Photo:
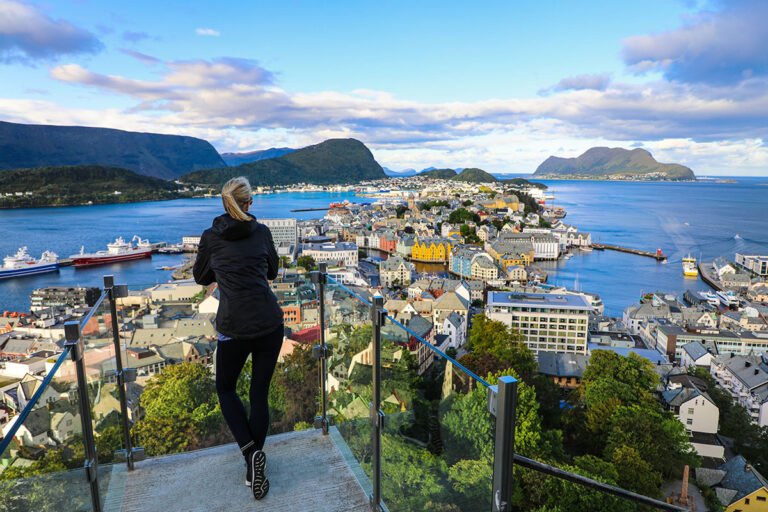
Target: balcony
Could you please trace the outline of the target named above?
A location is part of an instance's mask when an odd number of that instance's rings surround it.
[[[327,436],[318,431],[311,430],[268,436],[265,448],[268,458],[267,476],[270,480],[270,493],[262,500],[255,503],[249,489],[244,484],[245,475],[242,455],[234,443],[186,453],[158,457],[136,463],[134,471],[128,472],[117,470],[118,478],[113,478],[104,505],[105,512],[202,512],[240,510],[266,511],[279,510],[310,510],[316,512],[370,512],[369,497],[361,485],[361,481],[371,488],[360,467],[351,456],[338,431],[333,428]]]
[[[81,424],[83,434],[69,435],[67,449],[57,453],[63,461],[46,469],[46,475],[0,480],[0,501],[9,511],[44,510],[92,511],[139,511],[280,510],[414,512],[423,510],[508,511],[512,508],[515,466],[579,485],[590,495],[606,494],[664,511],[684,509],[533,460],[514,452],[518,382],[512,376],[502,376],[494,386],[385,313],[381,296],[370,300],[326,275],[322,267],[301,285],[314,288],[320,304],[316,330],[320,335],[319,344],[304,352],[309,361],[298,379],[309,383],[311,411],[292,416],[289,426],[314,424],[315,429],[268,436],[266,448],[271,489],[265,500],[255,503],[244,483],[244,465],[237,446],[213,436],[203,439],[209,448],[144,459],[139,443],[152,436],[132,423],[148,411],[137,384],[147,385],[139,366],[169,361],[159,376],[173,375],[189,357],[187,350],[206,350],[205,335],[179,352],[166,349],[150,355],[142,344],[140,352],[131,344],[141,339],[135,311],[120,302],[129,292],[106,277],[102,296],[82,320],[66,324],[64,349],[0,444],[1,459],[12,467],[34,464],[34,456],[56,451],[56,442],[42,441],[47,433],[39,427],[41,419],[69,414]],[[444,365],[427,393],[410,382],[417,380],[414,356],[400,345],[403,339],[414,339]],[[158,423],[168,438],[197,437],[199,430],[181,432],[175,423]],[[197,382],[210,384],[210,374],[204,364],[189,362],[190,372],[202,376]],[[163,436],[146,447],[158,454],[185,450],[177,445],[166,449]],[[42,397],[52,388],[58,401],[47,408]],[[178,401],[179,386],[172,396],[160,402],[163,409]],[[450,471],[471,477],[454,486]],[[333,374],[343,376],[337,387],[327,385]],[[150,331],[158,335],[157,315],[152,314]],[[103,463],[119,455],[125,462]],[[332,324],[333,318],[345,318],[345,323]],[[114,445],[101,443],[110,436]],[[139,300],[138,309],[149,309]]]

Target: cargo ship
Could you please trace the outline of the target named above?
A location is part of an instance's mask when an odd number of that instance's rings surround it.
[[[86,253],[84,247],[82,247],[80,253],[71,256],[73,263],[76,268],[116,263],[137,260],[145,258],[151,258],[152,253],[152,249],[151,245],[145,242],[136,247],[130,242],[126,242],[121,236],[112,243],[108,244],[106,251],[98,251],[94,253]]]
[[[690,256],[689,253],[688,257],[682,259],[683,273],[685,277],[698,277],[698,269],[696,263],[696,259]]]
[[[59,271],[59,264],[58,257],[55,253],[48,251],[43,252],[39,260],[30,256],[27,251],[27,247],[21,247],[15,255],[5,257],[3,261],[3,265],[0,269],[0,279],[19,277]]]

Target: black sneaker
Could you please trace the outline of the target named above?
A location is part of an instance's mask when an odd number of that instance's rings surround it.
[[[266,465],[266,457],[263,451],[257,450],[252,453],[250,458],[251,480],[251,489],[256,500],[260,500],[266,496],[269,490],[269,480],[265,477]]]
[[[250,461],[250,457],[246,459],[246,475],[245,484],[248,488],[249,487],[251,486],[252,474],[252,466]]]

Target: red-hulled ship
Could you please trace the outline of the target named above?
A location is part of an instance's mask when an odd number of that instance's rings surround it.
[[[138,245],[134,246],[131,242],[126,242],[122,237],[118,237],[114,242],[107,245],[107,250],[93,253],[86,253],[83,246],[79,254],[72,255],[71,258],[75,267],[83,267],[116,263],[137,260],[145,258],[151,258],[152,251],[152,247],[148,242],[137,237],[139,241]]]

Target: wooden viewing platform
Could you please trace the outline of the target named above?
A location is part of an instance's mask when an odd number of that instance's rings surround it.
[[[593,249],[600,250],[610,250],[643,256],[652,258],[658,261],[662,261],[667,260],[667,256],[660,252],[654,252],[644,251],[636,249],[613,245],[605,244],[592,244]]]

